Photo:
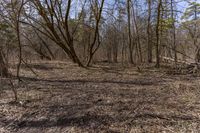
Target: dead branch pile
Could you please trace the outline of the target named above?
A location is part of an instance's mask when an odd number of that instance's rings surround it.
[[[181,60],[177,60],[176,64],[175,62],[174,59],[169,57],[161,57],[161,59],[166,63],[175,64],[177,65],[175,67],[168,71],[168,73],[173,74],[200,74],[200,63],[196,62],[189,62]]]

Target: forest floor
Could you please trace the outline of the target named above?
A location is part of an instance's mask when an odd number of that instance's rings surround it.
[[[55,61],[51,62],[43,62],[31,63],[30,65],[38,75],[37,77],[27,68],[23,67],[21,71],[22,81],[18,86],[14,78],[12,81],[18,90],[19,103],[12,103],[13,95],[10,83],[8,79],[0,79],[0,133],[69,133],[67,132],[76,133],[92,132],[122,133],[131,132],[129,133],[152,132],[156,133],[159,132],[167,133],[182,132],[200,132],[200,77],[190,74],[174,74],[169,67],[162,67],[160,70],[153,67],[142,67],[141,70],[134,67],[123,67],[117,63],[112,65],[105,63],[99,63],[88,69],[80,68],[72,63],[66,62]],[[15,67],[11,67],[10,70],[15,74]]]

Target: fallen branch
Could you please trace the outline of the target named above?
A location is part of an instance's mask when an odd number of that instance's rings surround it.
[[[26,68],[29,68],[33,74],[37,77],[38,77],[38,75],[26,62],[22,59],[21,59],[23,63],[28,67]]]

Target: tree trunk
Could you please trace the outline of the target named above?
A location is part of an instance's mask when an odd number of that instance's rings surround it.
[[[113,62],[116,63],[118,62],[118,43],[117,38],[114,38],[113,42],[115,43],[113,44],[112,45],[113,49],[112,47],[113,51],[112,50],[113,53]]]
[[[128,20],[128,39],[129,53],[129,59],[131,64],[134,64],[133,60],[133,56],[132,43],[131,31],[130,26],[131,28],[130,15],[130,0],[127,0],[127,6]]]
[[[148,19],[147,34],[147,38],[148,52],[148,63],[152,63],[152,41],[151,43],[152,39],[151,41],[151,34],[150,36],[151,32],[151,0],[148,0]]]
[[[0,51],[0,76],[3,77],[8,77],[8,69],[5,63],[3,56],[2,51]]]
[[[75,51],[74,46],[73,39],[72,41],[71,39],[70,43],[69,47],[70,45],[70,50],[68,54],[68,55],[72,60],[73,62],[78,64],[80,67],[84,67],[84,65],[82,64]],[[67,53],[67,49],[63,49],[66,50],[65,52]]]
[[[17,77],[20,82],[21,80],[20,75],[20,71],[22,60],[22,50],[21,43],[20,34],[19,25],[19,21],[17,20],[16,24],[16,28],[17,38],[19,51],[19,55],[17,69]]]
[[[173,46],[174,54],[175,66],[177,66],[177,58],[176,45],[176,31],[175,24],[174,13],[174,9],[173,0],[171,0],[171,16],[173,23],[172,22],[172,27],[173,41]]]
[[[159,27],[160,29],[160,20],[161,12],[162,0],[159,0],[157,10],[157,17],[156,32],[156,67],[159,68],[160,66],[160,53],[159,49],[160,37],[160,32],[159,34],[160,30]]]
[[[133,15],[133,20],[135,27],[136,41],[137,43],[136,44],[138,48],[138,55],[139,55],[138,59],[140,62],[141,64],[142,62],[142,58],[143,60],[142,54],[141,43],[140,39],[138,26],[137,21],[137,17],[136,19],[137,13],[137,8],[135,12],[135,10],[134,5],[132,5]]]
[[[198,49],[195,56],[195,62],[198,63],[200,62],[200,48],[198,48]]]

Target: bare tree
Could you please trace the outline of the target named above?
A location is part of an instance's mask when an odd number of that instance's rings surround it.
[[[61,0],[49,0],[51,1],[44,0],[44,2],[43,2],[39,0],[36,0],[31,2],[35,7],[35,11],[36,9],[43,20],[43,22],[40,21],[33,17],[29,14],[26,15],[30,23],[23,22],[26,24],[28,24],[35,28],[42,33],[48,37],[55,42],[55,44],[64,50],[64,51],[73,62],[78,64],[78,65],[83,67],[83,65],[80,60],[75,51],[74,44],[74,36],[76,31],[79,24],[79,22],[78,21],[74,29],[71,28],[69,23],[70,19],[70,12],[72,1],[70,0],[67,2],[66,6],[62,3],[65,1]],[[32,21],[38,24],[42,27],[44,31],[43,31],[39,29],[33,25]],[[66,10],[63,10],[64,6],[63,8],[64,5]]]
[[[101,4],[99,5],[98,6],[98,1],[92,1],[91,3],[91,7],[93,11],[93,13],[95,17],[95,24],[94,37],[92,42],[89,46],[89,56],[87,64],[87,66],[89,66],[95,53],[98,49],[100,44],[100,39],[99,26],[100,22],[103,9],[104,4],[104,0],[101,0]],[[97,42],[97,46],[95,49],[94,47]]]

